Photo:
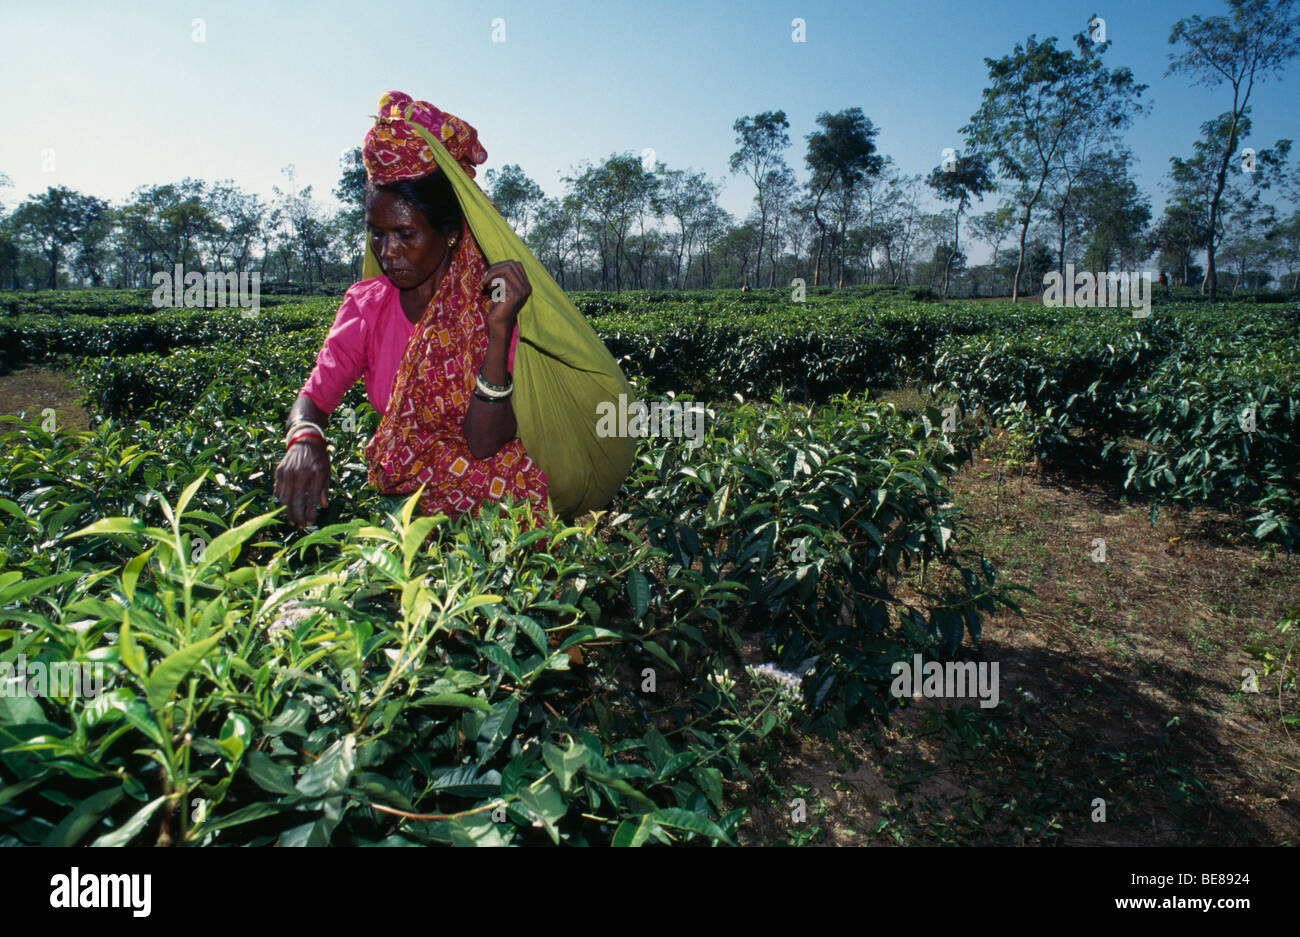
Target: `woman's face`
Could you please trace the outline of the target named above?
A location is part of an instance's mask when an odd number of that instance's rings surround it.
[[[371,247],[384,273],[395,286],[402,290],[415,289],[430,279],[441,267],[448,254],[447,238],[435,230],[424,215],[408,202],[391,193],[372,189],[366,199],[365,216]]]

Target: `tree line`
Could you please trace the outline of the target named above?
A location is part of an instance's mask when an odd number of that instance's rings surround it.
[[[1155,265],[1176,285],[1200,285],[1202,292],[1300,286],[1300,168],[1289,165],[1291,139],[1257,146],[1249,140],[1255,87],[1278,74],[1300,50],[1296,0],[1229,0],[1227,15],[1180,19],[1171,28],[1168,72],[1213,89],[1207,99],[1232,109],[1208,115],[1189,154],[1172,157],[1162,185],[1166,201],[1159,217],[1131,176],[1133,158],[1123,135],[1149,107],[1130,68],[1107,66],[1104,23],[1093,16],[1069,44],[1030,36],[1002,58],[985,58],[989,78],[976,111],[929,174],[906,174],[875,145],[880,130],[859,107],[821,113],[804,142],[802,183],[788,162],[791,143],[786,112],[773,110],[737,118],[728,170],[754,187],[753,207],[740,219],[718,205],[722,184],[701,172],[670,168],[651,154],[617,153],[563,177],[564,192],[551,198],[515,164],[484,174],[487,195],[564,288],[614,290],[788,285],[796,276],[811,284],[926,285],[947,297],[1036,293],[1046,272],[1071,264],[1094,273]],[[60,186],[31,197],[0,217],[0,288],[145,287],[158,270],[260,271],[266,291],[338,290],[359,277],[364,246],[363,175],[359,148],[344,155],[334,195],[342,207],[328,209],[285,167],[286,184],[267,202],[227,180],[144,185],[120,206]],[[969,262],[971,243],[987,248],[988,262]],[[974,214],[972,206],[996,195],[995,206]]]

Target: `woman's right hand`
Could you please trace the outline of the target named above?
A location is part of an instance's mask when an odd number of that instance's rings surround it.
[[[274,493],[279,503],[287,507],[286,515],[291,524],[301,528],[315,523],[317,509],[327,507],[327,490],[330,477],[330,462],[327,448],[323,442],[312,438],[295,443],[276,467]]]

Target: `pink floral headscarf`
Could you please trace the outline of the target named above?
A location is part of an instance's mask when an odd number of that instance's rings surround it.
[[[363,163],[370,181],[381,184],[425,176],[438,169],[431,148],[405,120],[410,120],[420,125],[441,141],[471,179],[475,176],[474,166],[486,161],[487,153],[479,142],[476,129],[457,117],[442,111],[425,101],[414,101],[408,94],[390,90],[380,97],[376,122],[366,134],[362,150]]]

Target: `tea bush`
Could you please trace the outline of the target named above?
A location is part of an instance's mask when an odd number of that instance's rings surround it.
[[[635,470],[609,513],[578,526],[528,530],[520,511],[489,506],[474,520],[423,518],[366,488],[360,449],[377,416],[361,405],[356,428],[330,425],[336,478],[320,530],[279,531],[268,482],[281,450],[275,417],[293,392],[282,370],[252,394],[241,375],[214,376],[188,412],[167,421],[104,422],[82,435],[54,435],[8,417],[3,449],[0,661],[101,664],[110,675],[108,692],[96,698],[0,696],[0,822],[11,842],[244,844],[732,841],[744,810],[727,806],[724,784],[746,778],[773,735],[794,718],[828,731],[864,711],[887,705],[878,670],[917,646],[942,654],[1000,600],[991,579],[959,601],[896,598],[886,573],[914,561],[960,566],[955,519],[939,481],[956,454],[929,426],[847,398],[818,416],[751,404],[716,413],[698,453],[678,439],[643,441]],[[802,716],[779,686],[733,677],[741,627],[763,627],[769,651],[806,678]],[[860,517],[843,511],[843,499],[868,490],[886,495]],[[854,602],[851,620],[823,630],[820,615]],[[230,415],[236,400],[252,412]]]
[[[643,438],[632,470],[609,510],[568,526],[554,519],[533,530],[525,506],[486,505],[477,518],[416,517],[413,500],[387,499],[368,487],[363,445],[378,423],[359,384],[344,399],[357,419],[330,421],[331,498],[314,531],[287,529],[271,492],[286,410],[309,372],[337,302],[298,302],[245,319],[238,310],[52,319],[22,313],[0,322],[13,361],[78,350],[93,430],[50,434],[28,420],[0,419],[0,842],[66,844],[732,843],[745,813],[730,793],[753,774],[788,727],[830,734],[898,704],[887,691],[893,661],[950,656],[1018,591],[965,545],[967,529],[945,485],[986,432],[974,411],[1028,430],[1041,459],[1079,461],[1159,503],[1208,500],[1250,506],[1256,536],[1292,547],[1297,535],[1298,306],[1162,302],[1147,321],[1110,311],[901,299],[896,292],[811,290],[804,305],[780,290],[574,297],[650,401],[681,403],[682,390],[709,396],[704,435]],[[19,693],[17,665],[96,664],[109,682],[103,695]],[[939,406],[907,418],[861,391],[919,378],[964,413],[954,430]],[[747,634],[783,673],[773,682],[740,666]],[[787,402],[782,389],[804,390],[810,404]]]

